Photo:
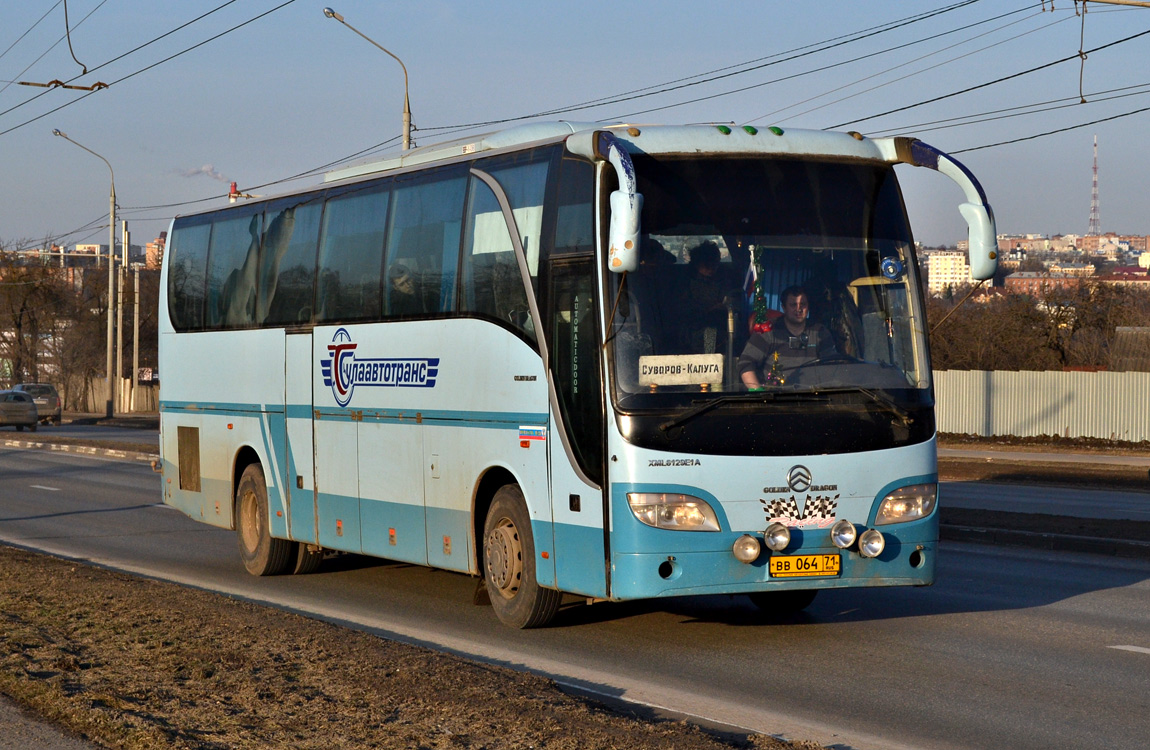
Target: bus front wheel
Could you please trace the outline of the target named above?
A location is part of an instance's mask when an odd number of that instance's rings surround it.
[[[485,583],[495,614],[504,624],[521,629],[539,627],[549,622],[558,610],[561,600],[561,593],[538,585],[536,576],[535,551],[530,522],[521,489],[514,485],[505,485],[496,492],[485,521],[483,550]]]
[[[259,464],[250,464],[243,472],[236,493],[236,530],[241,557],[248,572],[257,576],[277,575],[285,572],[293,562],[294,544],[289,541],[270,537],[267,491],[263,470]]]

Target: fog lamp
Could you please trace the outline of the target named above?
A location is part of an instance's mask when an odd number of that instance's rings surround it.
[[[761,551],[761,546],[757,538],[748,534],[744,534],[737,539],[733,546],[733,553],[738,561],[749,564],[755,561],[758,557]]]
[[[846,519],[840,519],[830,528],[830,533],[833,544],[840,549],[845,549],[850,547],[855,541],[857,537],[857,531],[854,525]]]
[[[775,522],[769,525],[765,533],[765,543],[768,548],[774,551],[784,551],[789,544],[791,537],[789,529],[783,523]]]
[[[859,539],[859,551],[862,556],[868,558],[874,558],[881,554],[885,547],[885,540],[882,534],[873,528],[863,532]]]

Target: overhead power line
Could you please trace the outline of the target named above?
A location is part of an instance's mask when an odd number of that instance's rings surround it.
[[[935,97],[866,117],[853,119],[824,128],[828,130],[837,130],[849,125],[853,125],[930,104],[1028,75],[1073,60],[1080,60],[1080,54],[1075,54],[1006,76]],[[1150,29],[1136,34],[1132,35],[1086,51],[1085,54],[1092,54],[1133,40],[1150,34]]]
[[[183,50],[108,83],[108,88],[170,61],[212,42],[271,14],[293,3],[297,0],[285,0],[285,2]],[[155,42],[238,0],[229,0],[227,2],[213,10],[157,38],[100,65],[88,72],[93,72]],[[62,105],[0,132],[1,136],[34,122],[91,96],[92,91]],[[28,102],[24,102],[0,113],[1,116]]]
[[[423,129],[425,132],[444,131],[457,131],[503,124],[541,117],[554,116],[596,107],[622,103],[709,83],[795,60],[869,38],[938,16],[973,4],[981,0],[963,0],[940,8],[821,42],[792,49],[788,51],[722,68],[706,73],[594,100],[518,116]]]
[[[1118,99],[1150,94],[1150,81],[1139,84],[1100,91],[1087,94],[1088,100],[1084,104],[1078,95],[977,113],[888,129],[878,132],[872,133],[872,137],[882,137],[896,134],[929,132],[1053,111],[1061,109],[1073,108]]]
[[[956,154],[969,152],[1002,146],[1036,139],[1119,119],[1150,111],[1150,106],[1123,113],[1082,123],[1009,140],[951,151],[949,153]]]

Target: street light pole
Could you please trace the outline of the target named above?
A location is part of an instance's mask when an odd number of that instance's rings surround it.
[[[114,412],[114,394],[112,386],[113,330],[114,277],[115,233],[116,228],[115,211],[116,202],[114,180],[114,170],[106,158],[77,142],[58,129],[53,129],[53,135],[61,137],[103,161],[109,169],[111,177],[109,224],[108,279],[107,307],[106,356],[106,384],[107,388],[106,417],[111,418]]]
[[[323,11],[325,16],[337,20],[376,47],[390,56],[398,62],[403,70],[405,82],[405,98],[403,114],[403,136],[402,149],[407,151],[410,147],[411,133],[411,117],[408,92],[408,73],[406,67],[400,58],[361,32],[346,21],[343,16],[328,6]]]

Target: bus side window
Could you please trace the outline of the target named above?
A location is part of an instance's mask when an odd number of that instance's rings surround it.
[[[364,321],[378,319],[380,312],[380,278],[386,218],[390,193],[378,190],[373,192],[356,192],[329,199],[323,218],[319,256],[319,281],[316,292],[316,322]]]
[[[447,311],[453,306],[452,294],[458,255],[460,229],[466,181],[461,177],[414,184],[397,189],[395,193],[390,232],[388,236],[385,308],[387,316],[417,315]]]
[[[479,179],[472,177],[471,190],[463,257],[464,310],[488,315],[522,330],[534,341],[535,336],[522,274],[500,205],[491,189]],[[534,292],[539,273],[543,205],[549,162],[537,161],[531,163],[489,170],[506,194],[519,232]]]
[[[558,206],[553,254],[558,255],[595,252],[594,235],[595,223],[593,209],[594,179],[594,168],[590,162],[565,158],[560,162],[559,175]]]
[[[205,223],[190,227],[178,226],[174,229],[169,254],[168,294],[169,300],[169,313],[174,330],[193,330],[203,327],[207,261],[211,224]]]
[[[214,222],[208,256],[207,300],[205,325],[209,328],[239,328],[252,326],[255,321],[256,298],[262,213]]]
[[[257,301],[256,323],[262,325],[282,325],[305,324],[311,321],[317,245],[319,236],[322,203],[318,201],[302,205],[291,204],[276,211],[274,206],[268,209],[261,260],[260,285]]]

